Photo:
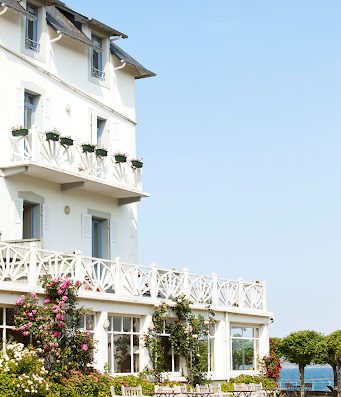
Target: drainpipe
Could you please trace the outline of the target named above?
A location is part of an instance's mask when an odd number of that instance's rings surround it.
[[[0,16],[5,14],[8,10],[8,7],[3,3],[1,3],[1,6],[5,8],[0,12]]]
[[[126,62],[122,60],[121,61],[122,65],[117,67],[113,69],[115,71],[121,69],[122,69],[126,66]]]
[[[62,37],[63,35],[64,34],[59,31],[57,31],[58,35],[57,37],[51,40],[50,39],[50,43],[53,43],[59,41]]]

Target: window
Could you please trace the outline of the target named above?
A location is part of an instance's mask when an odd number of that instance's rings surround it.
[[[134,373],[139,372],[139,350],[140,328],[140,319],[133,317],[125,317],[112,315],[108,317],[109,322],[108,335],[108,362],[111,373]]]
[[[27,346],[29,343],[29,337],[23,337],[19,332],[14,329],[14,321],[15,309],[11,308],[0,308],[0,340],[2,344],[2,348],[5,348],[6,342],[11,339],[17,342],[23,343]]]
[[[36,96],[29,93],[25,92],[24,99],[24,127],[28,129],[32,128],[33,125],[35,121],[35,115],[37,98]]]
[[[94,218],[93,216],[92,221],[92,256],[98,258],[103,258],[103,225],[104,227],[103,222],[104,223],[102,219]]]
[[[106,121],[103,119],[97,118],[97,145],[102,145],[103,143],[103,135]]]
[[[200,357],[202,364],[202,366],[207,372],[214,371],[214,355],[215,333],[215,324],[213,323],[214,324],[210,324],[207,336],[200,339],[201,344],[200,349]]]
[[[180,372],[180,356],[177,354],[175,354],[169,338],[170,335],[169,324],[175,320],[169,319],[164,320],[163,328],[162,332],[158,334],[161,342],[162,348],[165,354],[165,365],[164,372]]]
[[[92,42],[95,47],[91,49],[91,75],[96,78],[100,80],[104,80],[105,79],[105,75],[103,71],[103,48],[102,39],[94,35],[92,35]]]
[[[29,239],[40,238],[40,205],[24,201],[23,206],[23,239]]]
[[[25,43],[25,47],[35,52],[39,52],[38,33],[38,8],[28,3],[27,6],[27,10],[30,15],[26,17]]]
[[[257,365],[258,350],[259,338],[259,329],[254,327],[236,327],[231,327],[231,334],[232,368],[234,370],[252,370],[256,369]]]
[[[87,331],[90,335],[91,339],[94,340],[94,336],[95,320],[95,315],[93,314],[84,314],[81,318],[80,322],[79,327],[82,331]],[[94,358],[92,354],[92,359]]]

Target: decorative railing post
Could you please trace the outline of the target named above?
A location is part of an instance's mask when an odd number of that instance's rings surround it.
[[[114,272],[115,278],[114,276],[115,283],[114,290],[116,295],[120,295],[119,296],[123,294],[123,273],[122,264],[120,260],[120,257],[116,257],[114,263]]]
[[[157,299],[158,295],[158,273],[157,266],[156,264],[152,264],[151,267],[151,284],[150,291],[152,300],[153,299]]]
[[[189,272],[187,268],[184,268],[183,271],[183,293],[186,297],[188,300],[190,296],[190,285],[189,276]]]
[[[30,245],[30,255],[28,273],[28,283],[30,288],[35,289],[37,286],[37,277],[39,276],[37,273],[37,269],[38,263],[37,265],[38,260],[37,249],[37,243],[33,241]]]
[[[262,307],[259,309],[267,310],[267,298],[266,289],[266,285],[265,281],[263,281],[261,282],[262,288],[262,298],[261,303],[262,301]]]
[[[238,308],[239,306],[241,308],[245,306],[244,291],[244,282],[242,278],[239,278],[238,281]]]
[[[84,270],[85,272],[84,266],[82,262],[82,252],[79,250],[75,250],[74,253],[76,258],[75,263],[75,279],[79,281],[83,282],[84,274]]]
[[[212,305],[217,305],[218,303],[218,278],[216,273],[212,273],[211,278],[212,276],[211,293],[211,301]]]

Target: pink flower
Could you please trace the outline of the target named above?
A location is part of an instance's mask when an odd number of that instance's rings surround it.
[[[22,295],[17,299],[16,304],[18,305],[22,304],[25,300],[25,296],[23,295]]]
[[[37,296],[35,292],[30,292],[30,296],[33,298],[37,298],[35,297]]]
[[[78,279],[75,283],[76,286],[80,286],[81,284],[81,283]]]
[[[68,297],[67,296],[63,296],[62,299],[65,303],[68,299]]]
[[[60,335],[60,333],[56,331],[52,334],[56,337],[59,337]]]
[[[57,283],[59,281],[59,277],[55,277],[51,280],[55,283]]]
[[[32,313],[35,315],[37,312],[37,310],[35,309],[31,311],[33,312]]]
[[[63,295],[63,291],[60,289],[58,289],[58,293],[59,295]]]
[[[57,313],[56,318],[59,320],[63,320],[63,316],[59,313]]]
[[[43,303],[46,304],[50,303],[50,299],[48,298],[46,299],[45,299]]]
[[[29,334],[29,332],[28,331],[24,331],[22,334],[25,336],[28,336]]]
[[[65,302],[63,301],[61,301],[59,305],[61,306],[61,307],[65,305]]]
[[[82,343],[81,348],[83,351],[87,351],[88,349],[88,345],[87,344],[83,344]]]

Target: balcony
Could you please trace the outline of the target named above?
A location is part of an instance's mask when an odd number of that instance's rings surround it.
[[[118,198],[121,204],[137,201],[150,195],[142,191],[141,169],[132,167],[130,162],[116,163],[113,153],[108,152],[106,157],[98,156],[94,153],[84,152],[80,143],[74,142],[72,146],[62,145],[59,141],[47,140],[45,135],[32,128],[26,136],[11,137],[10,161],[6,164],[2,164],[0,168],[4,177],[10,177],[22,173],[37,178],[46,180],[60,184],[62,191],[78,188]]]
[[[160,300],[165,300],[184,295],[188,297],[198,308],[210,305],[216,310],[248,313],[266,316],[266,297],[265,284],[257,282],[235,281],[220,279],[214,274],[206,276],[192,274],[187,271],[180,271],[160,269],[155,264],[149,267],[124,263],[118,257],[114,261],[82,256],[79,252],[69,254],[44,250],[40,249],[33,241],[30,245],[22,245],[0,242],[0,286],[1,290],[22,292],[34,290],[42,292],[39,281],[41,276],[47,274],[75,279],[82,282],[80,297],[91,299],[131,302],[154,305]]]

